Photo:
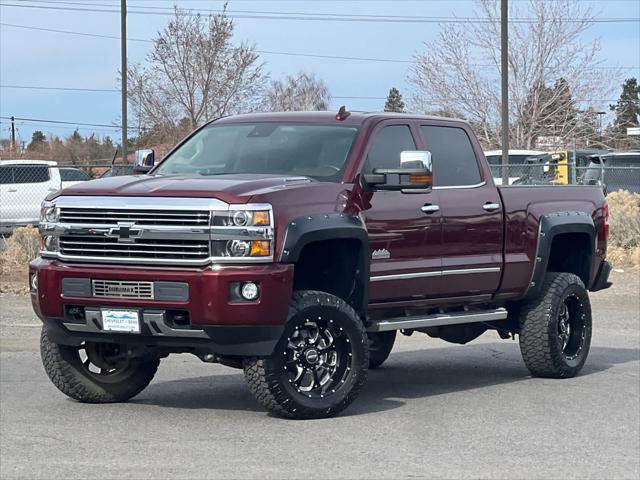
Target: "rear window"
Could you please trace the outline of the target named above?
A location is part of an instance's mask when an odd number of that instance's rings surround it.
[[[49,168],[43,165],[13,165],[0,167],[0,183],[22,184],[37,183],[43,183],[49,181],[50,177]]]

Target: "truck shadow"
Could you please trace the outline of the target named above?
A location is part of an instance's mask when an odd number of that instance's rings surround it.
[[[532,378],[523,363],[517,344],[487,343],[460,347],[433,348],[392,353],[387,362],[379,369],[369,371],[367,382],[357,401],[341,415],[348,416],[391,410],[405,406],[405,400],[430,397],[521,382],[530,384],[535,388],[536,382],[552,382],[557,380]],[[183,409],[201,409],[263,412],[263,408],[256,402],[246,387],[242,373],[238,371],[233,373],[196,377],[188,379],[152,383],[133,403]],[[616,365],[640,360],[640,348],[592,347],[587,363],[579,376],[572,380],[564,380],[575,382],[586,376],[605,371]]]

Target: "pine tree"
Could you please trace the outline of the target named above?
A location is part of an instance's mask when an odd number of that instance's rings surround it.
[[[29,151],[42,151],[47,143],[46,137],[42,131],[37,130],[33,132],[31,142],[28,144],[27,149]]]
[[[639,127],[640,107],[640,86],[636,78],[630,78],[625,80],[622,86],[622,92],[619,99],[615,105],[610,105],[610,110],[615,112],[616,117],[613,123],[608,130],[608,134],[612,136],[617,148],[628,148],[639,141],[627,136],[627,127]]]
[[[402,99],[402,95],[400,94],[399,90],[395,88],[391,88],[388,95],[384,108],[384,112],[397,112],[401,113],[404,112],[405,104]]]

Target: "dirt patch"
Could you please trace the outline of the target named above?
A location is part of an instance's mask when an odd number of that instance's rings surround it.
[[[29,293],[28,280],[28,269],[23,269],[25,270],[9,271],[2,270],[2,278],[0,281],[0,293],[5,294],[22,295],[26,295]]]

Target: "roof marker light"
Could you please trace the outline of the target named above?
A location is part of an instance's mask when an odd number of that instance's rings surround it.
[[[335,117],[337,121],[342,121],[346,119],[351,113],[352,112],[347,111],[346,106],[344,105],[342,106],[341,106],[338,112]]]

